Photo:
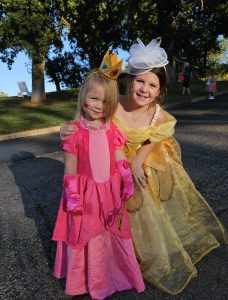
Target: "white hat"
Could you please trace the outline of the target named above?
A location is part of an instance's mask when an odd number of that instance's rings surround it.
[[[168,64],[167,55],[164,49],[160,47],[161,40],[160,38],[156,39],[153,39],[149,44],[145,46],[142,41],[138,38],[137,39],[138,44],[134,44],[131,46],[129,51],[130,55],[128,65],[127,73],[132,75],[136,75],[143,74],[153,69],[154,68],[162,67]]]

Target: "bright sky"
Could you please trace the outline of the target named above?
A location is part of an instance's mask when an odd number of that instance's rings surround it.
[[[27,56],[23,53],[19,53],[16,58],[11,70],[8,69],[7,64],[0,62],[0,91],[8,94],[8,96],[16,96],[19,91],[20,91],[18,86],[17,83],[19,81],[25,81],[29,91],[30,92],[32,91],[31,68],[31,62]],[[55,85],[53,83],[49,82],[49,80],[46,76],[45,81],[45,91],[47,92],[56,91]],[[119,51],[119,58],[125,57],[124,58],[125,60],[128,56],[128,52]]]
[[[27,56],[23,53],[19,53],[16,58],[11,70],[8,69],[7,64],[0,62],[0,91],[7,93],[10,96],[16,96],[19,91],[20,91],[18,86],[17,83],[19,81],[25,81],[29,91],[31,92],[32,88],[31,71],[31,63]],[[56,89],[54,84],[49,82],[47,78],[45,80],[45,88],[46,92],[55,91]]]

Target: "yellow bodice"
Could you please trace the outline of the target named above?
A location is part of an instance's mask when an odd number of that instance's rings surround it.
[[[127,203],[133,238],[135,252],[144,278],[161,289],[171,294],[176,294],[183,290],[187,283],[197,274],[195,263],[212,250],[219,247],[220,243],[227,243],[227,233],[223,226],[201,194],[196,189],[193,182],[184,169],[181,160],[180,147],[173,136],[176,119],[164,110],[165,122],[158,126],[152,125],[139,128],[129,128],[116,115],[113,121],[123,133],[127,136],[128,140],[125,148],[125,152],[130,162],[147,139],[155,145],[154,146],[143,165],[148,179],[148,184],[143,190],[139,190],[136,186],[134,196]]]

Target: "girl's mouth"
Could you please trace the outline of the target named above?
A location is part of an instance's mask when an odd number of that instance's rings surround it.
[[[144,94],[138,93],[136,95],[141,98],[146,99],[147,98]]]

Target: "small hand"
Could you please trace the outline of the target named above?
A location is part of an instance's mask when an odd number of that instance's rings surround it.
[[[77,128],[75,125],[66,124],[66,125],[61,126],[60,131],[60,137],[62,141],[65,140],[66,140],[70,137],[67,136],[70,135],[74,133]]]
[[[121,194],[121,198],[123,201],[127,201],[128,199],[134,195],[134,184],[132,176],[130,177],[132,178],[127,178],[129,179],[125,180],[123,189]]]
[[[142,163],[136,160],[132,160],[131,167],[133,177],[136,184],[139,188],[140,189],[142,189],[146,187],[147,185],[147,176],[143,167]]]

